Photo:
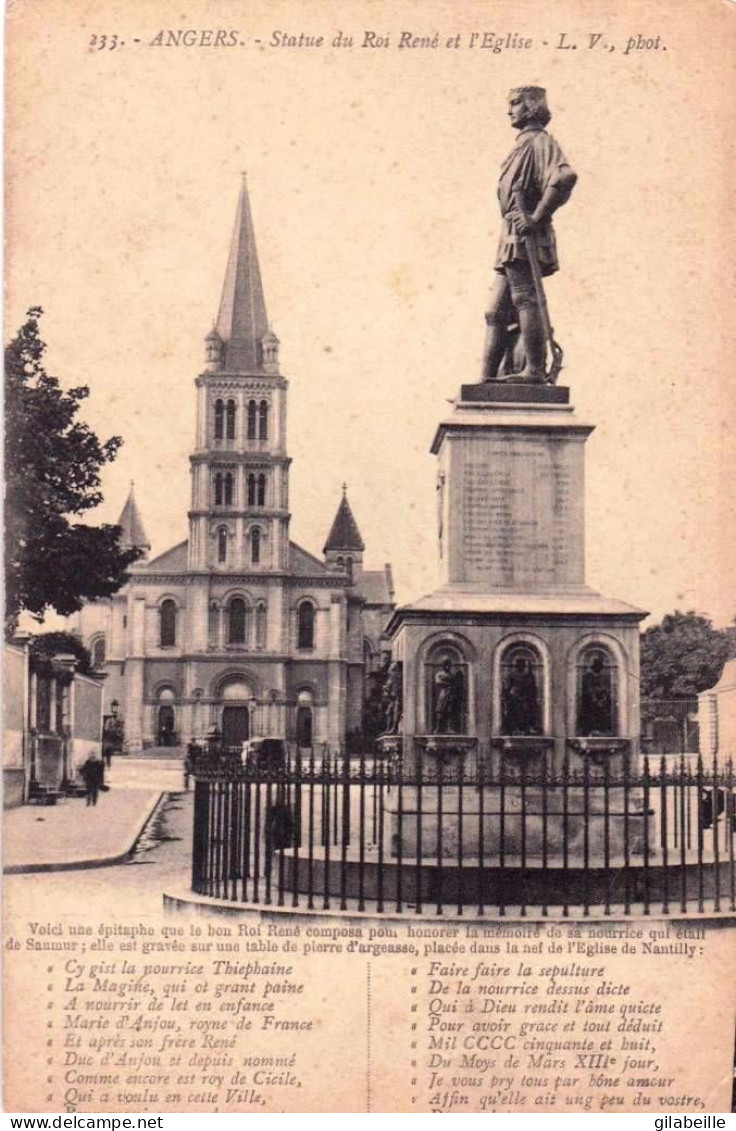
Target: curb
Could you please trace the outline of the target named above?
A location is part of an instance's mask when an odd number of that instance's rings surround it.
[[[177,887],[172,885],[161,891],[164,912],[170,914],[182,913],[250,916],[265,920],[271,918],[353,920],[357,922],[376,922],[394,925],[401,923],[457,927],[466,925],[483,927],[529,925],[570,924],[575,925],[586,924],[596,927],[610,926],[617,923],[642,924],[660,922],[705,923],[712,929],[731,929],[736,927],[736,914],[729,910],[709,913],[699,912],[642,915],[638,914],[626,915],[622,910],[609,916],[585,917],[581,914],[565,916],[561,913],[545,916],[538,914],[523,916],[517,913],[504,916],[492,915],[477,917],[469,915],[437,917],[434,911],[427,911],[423,913],[367,910],[361,911],[353,907],[347,909],[299,906],[241,902],[199,894],[186,887]]]
[[[2,871],[4,875],[32,874],[79,870],[113,866],[125,860],[133,850],[157,810],[167,791],[162,791],[156,794],[133,837],[128,847],[121,851],[99,857],[77,858],[69,860],[44,863],[14,864],[3,867]]]

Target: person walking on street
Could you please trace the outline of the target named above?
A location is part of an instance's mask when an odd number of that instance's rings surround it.
[[[102,761],[91,754],[83,764],[80,771],[86,787],[86,802],[87,806],[95,806],[97,802],[99,790],[104,769]]]

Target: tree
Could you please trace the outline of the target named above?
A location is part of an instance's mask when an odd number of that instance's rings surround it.
[[[78,661],[76,671],[84,675],[94,674],[91,654],[78,637],[71,633],[60,631],[54,631],[33,636],[30,642],[30,652],[33,659],[36,664],[60,654],[73,654]]]
[[[716,630],[710,620],[691,611],[683,612],[677,610],[663,618],[661,624],[649,627],[643,634],[641,640],[641,692],[643,698],[660,699],[673,699],[690,698],[711,687],[718,681],[726,660],[733,654],[733,642],[731,629]]]
[[[66,616],[78,610],[85,600],[110,596],[126,581],[126,570],[139,555],[139,550],[124,550],[119,543],[120,527],[106,524],[95,526],[71,522],[69,516],[81,515],[101,502],[100,469],[113,460],[123,440],[115,436],[102,443],[88,426],[76,418],[82,401],[90,394],[86,385],[63,391],[57,378],[47,374],[42,360],[46,347],[39,335],[40,307],[29,309],[27,320],[5,350],[5,469],[6,633],[13,634],[19,613],[25,610],[40,621],[49,607]]]

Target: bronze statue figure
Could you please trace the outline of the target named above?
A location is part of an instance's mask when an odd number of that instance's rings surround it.
[[[516,655],[512,661],[504,682],[502,696],[502,731],[506,736],[532,735],[541,733],[541,715],[537,684],[533,668],[529,659],[523,655]]]
[[[542,279],[558,270],[555,236],[551,218],[555,211],[569,199],[577,178],[558,144],[544,129],[551,118],[544,88],[522,87],[510,91],[508,112],[511,125],[520,132],[515,146],[502,165],[498,189],[502,226],[495,266],[499,276],[492,290],[486,316],[487,330],[481,381],[520,381],[532,383],[554,382],[562,364],[562,351],[555,341],[549,319]],[[545,368],[547,345],[553,355],[550,373]]]
[[[434,679],[435,696],[433,728],[435,734],[462,734],[462,721],[464,693],[463,671],[459,667],[453,672],[450,658],[444,660]]]
[[[578,733],[582,736],[609,735],[614,733],[613,697],[611,672],[600,655],[594,655],[587,666],[582,678],[581,694],[578,724]]]
[[[395,661],[390,663],[385,678],[383,689],[384,717],[384,735],[391,735],[400,733],[403,711],[403,671],[401,662]]]

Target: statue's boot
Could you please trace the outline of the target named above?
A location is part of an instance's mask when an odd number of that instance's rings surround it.
[[[531,383],[546,383],[547,379],[545,368],[546,340],[542,320],[538,306],[534,304],[525,305],[518,310],[519,321],[526,360],[525,367],[518,379]]]
[[[500,368],[508,346],[508,330],[505,322],[499,322],[491,316],[486,315],[487,326],[481,374],[481,381],[485,383],[498,381]]]

